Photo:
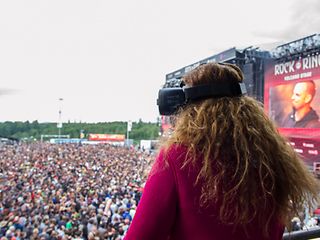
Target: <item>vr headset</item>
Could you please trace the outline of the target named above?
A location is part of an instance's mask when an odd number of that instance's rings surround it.
[[[211,84],[201,85],[190,87],[184,87],[164,88],[160,89],[158,95],[157,104],[159,109],[160,115],[171,115],[176,113],[179,108],[191,102],[210,98],[231,97],[240,96],[247,93],[246,88],[244,83],[213,83]]]

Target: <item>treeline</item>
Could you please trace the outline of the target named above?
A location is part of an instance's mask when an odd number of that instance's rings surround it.
[[[8,121],[0,123],[0,137],[6,137],[22,139],[26,140],[31,139],[36,139],[40,141],[41,135],[58,135],[57,123],[39,123],[38,121],[28,122],[30,121],[22,122],[15,122]],[[63,123],[61,130],[61,135],[70,135],[70,138],[79,138],[82,131],[86,138],[89,133],[108,134],[127,134],[127,122],[119,122],[110,122],[88,123]],[[129,132],[129,138],[135,141],[139,141],[142,139],[151,140],[159,138],[159,125],[156,123],[147,123],[140,121],[138,122],[133,122],[131,132]]]

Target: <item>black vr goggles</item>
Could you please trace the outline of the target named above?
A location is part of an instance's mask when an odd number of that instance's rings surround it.
[[[159,108],[160,115],[171,115],[175,113],[181,107],[186,104],[190,102],[211,98],[228,97],[233,97],[242,95],[247,93],[246,88],[244,83],[213,83],[211,84],[201,85],[190,87],[182,87],[166,88],[160,89],[158,95],[157,104]]]

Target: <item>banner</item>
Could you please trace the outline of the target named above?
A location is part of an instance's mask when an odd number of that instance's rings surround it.
[[[127,126],[127,131],[130,132],[132,128],[132,121],[128,121]]]
[[[93,141],[124,141],[125,139],[125,135],[119,134],[89,134],[88,140]]]
[[[266,63],[265,68],[264,105],[265,111],[276,124],[280,132],[287,137],[294,148],[305,160],[310,167],[314,161],[320,161],[320,123],[319,119],[320,113],[320,54],[314,54],[312,55],[302,55],[294,59],[285,61],[281,60],[271,60]]]

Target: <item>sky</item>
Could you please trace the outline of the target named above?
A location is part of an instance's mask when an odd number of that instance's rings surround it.
[[[2,0],[0,5],[0,121],[23,121],[58,122],[60,109],[62,122],[94,122],[135,121],[156,122],[158,115],[156,102],[158,91],[164,83],[166,74],[233,47],[264,46],[274,43],[286,43],[316,33],[320,33],[320,0],[270,0],[266,1],[252,0],[199,0],[195,1],[183,0],[121,0],[115,1],[103,0],[18,0],[8,1]]]

